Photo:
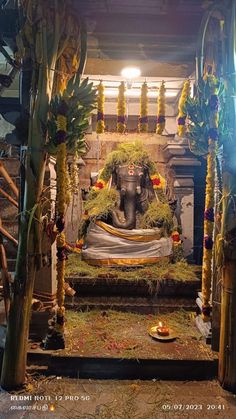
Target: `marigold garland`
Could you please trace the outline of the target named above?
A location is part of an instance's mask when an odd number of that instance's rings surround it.
[[[212,271],[211,267],[212,263],[213,236],[214,222],[214,198],[215,182],[216,160],[216,151],[218,136],[219,110],[218,94],[218,81],[214,75],[206,75],[210,86],[210,97],[208,103],[210,114],[209,125],[210,127],[208,135],[208,149],[207,166],[206,189],[204,220],[204,235],[203,258],[202,285],[203,306],[202,307],[202,317],[204,321],[208,321],[210,317],[210,313],[211,309],[210,305],[211,285],[211,279]]]
[[[104,89],[104,85],[100,82],[97,89],[98,93],[97,98],[97,117],[96,132],[99,134],[103,133],[105,128],[104,115],[104,104],[105,100]]]
[[[118,89],[118,93],[117,110],[117,131],[120,133],[124,133],[126,128],[126,110],[125,91],[125,83],[123,82],[122,81]]]
[[[68,168],[68,164],[66,164],[65,182],[65,202],[67,207],[70,203],[71,201],[71,189],[72,191],[71,179]]]
[[[156,133],[160,135],[162,134],[165,128],[165,93],[166,89],[165,88],[165,84],[163,80],[159,89],[158,102],[157,116]]]
[[[141,88],[140,107],[140,115],[138,127],[139,132],[148,132],[148,87],[146,82],[142,84]]]
[[[178,109],[179,112],[178,113],[177,121],[178,127],[178,133],[179,137],[183,137],[186,131],[186,123],[185,125],[186,118],[186,114],[184,110],[187,98],[190,96],[191,88],[190,80],[186,80],[184,83],[182,91],[179,102]]]
[[[78,153],[76,152],[73,156],[72,162],[70,166],[70,176],[71,192],[72,194],[76,194],[78,193],[79,183],[78,167],[77,163],[78,157]]]
[[[68,174],[66,156],[67,158],[66,143],[67,120],[65,115],[67,110],[65,103],[63,103],[59,111],[57,119],[57,146],[58,150],[57,155],[57,165],[56,169],[57,175],[57,207],[58,217],[56,223],[58,233],[57,238],[57,301],[58,307],[56,317],[56,321],[55,330],[63,335],[64,327],[64,314],[65,310],[64,305],[64,297],[65,295],[64,290],[65,262],[67,257],[65,252],[66,248],[65,233],[64,235],[65,220],[64,216],[68,199]]]

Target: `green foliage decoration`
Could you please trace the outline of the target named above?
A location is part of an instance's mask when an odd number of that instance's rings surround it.
[[[196,95],[192,98],[188,96],[185,106],[184,111],[187,115],[188,121],[188,136],[190,148],[193,153],[200,156],[207,154],[208,150],[209,129],[211,128],[211,111],[209,102],[211,95],[212,87],[210,78],[206,77],[207,78],[201,78],[198,83]],[[219,134],[218,145],[221,146],[228,136],[226,112],[225,97],[225,89],[224,85],[221,81],[217,80],[217,94],[219,101],[219,110],[218,133]]]
[[[114,189],[115,188],[109,188],[111,189],[104,188],[103,190],[97,191],[91,190],[89,194],[88,199],[85,203],[84,205],[84,209],[87,215],[89,216],[90,220],[94,220],[102,216],[104,217],[108,216],[108,215],[112,209],[114,209],[118,201],[119,197],[119,192]]]
[[[144,213],[140,221],[140,227],[146,229],[155,227],[159,226],[163,227],[163,230],[169,235],[171,231],[173,228],[173,218],[172,213],[170,207],[168,203],[164,203],[156,200],[149,204],[147,211]]]
[[[104,180],[104,181],[108,181],[110,177],[116,166],[123,164],[128,164],[143,165],[147,167],[150,175],[156,172],[155,164],[150,158],[148,153],[145,149],[141,141],[136,141],[132,143],[122,143],[118,145],[117,150],[111,152],[106,160],[103,170],[100,175],[100,178]]]
[[[49,154],[53,155],[57,155],[57,145],[56,141],[57,125],[57,116],[62,105],[66,107],[65,115],[67,120],[67,134],[66,138],[67,154],[74,154],[76,151],[80,156],[86,153],[86,144],[84,139],[84,135],[89,125],[89,119],[91,112],[96,106],[96,99],[97,91],[93,87],[93,83],[89,83],[88,77],[82,81],[78,78],[73,78],[69,81],[65,90],[62,94],[57,95],[51,100],[49,110],[49,117],[47,125],[48,135],[48,141],[46,145],[46,149]]]

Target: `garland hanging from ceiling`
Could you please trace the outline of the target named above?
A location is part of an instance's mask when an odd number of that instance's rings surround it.
[[[123,82],[121,82],[118,89],[118,93],[117,112],[117,131],[120,133],[124,133],[126,129],[126,110],[125,91],[125,83]]]
[[[177,116],[178,133],[179,137],[184,137],[186,130],[186,114],[184,110],[186,103],[188,97],[190,96],[191,88],[190,80],[186,80],[183,87],[180,98],[178,108],[178,118]]]
[[[97,99],[97,117],[96,132],[99,134],[104,133],[105,128],[104,115],[104,104],[105,102],[104,87],[104,86],[101,80],[97,88],[98,92]]]
[[[157,112],[157,116],[156,133],[160,135],[162,134],[165,128],[165,93],[166,89],[165,88],[165,84],[163,80],[159,89],[158,101]]]
[[[141,87],[140,106],[140,115],[138,127],[139,132],[148,132],[148,87],[146,82],[144,83],[143,83]]]

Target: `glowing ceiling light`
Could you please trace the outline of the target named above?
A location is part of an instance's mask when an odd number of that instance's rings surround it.
[[[125,67],[121,72],[122,77],[126,78],[127,79],[131,79],[129,80],[139,77],[141,74],[141,72],[139,68],[135,67]]]

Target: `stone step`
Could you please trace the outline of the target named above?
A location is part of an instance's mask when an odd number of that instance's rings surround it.
[[[139,280],[119,278],[93,278],[73,276],[68,278],[67,279],[73,289],[77,290],[79,296],[141,296],[141,297],[153,295],[173,297],[188,297],[195,298],[200,286],[200,279],[181,281],[169,279],[160,279],[151,280],[147,278],[139,279]]]
[[[145,314],[154,314],[162,312],[169,312],[181,309],[191,311],[195,311],[195,302],[193,298],[148,297],[118,297],[112,296],[106,297],[102,296],[98,297],[80,297],[78,294],[73,297],[66,297],[65,304],[67,309],[73,309],[77,311],[85,311],[95,309],[103,311],[110,310],[129,312]]]

